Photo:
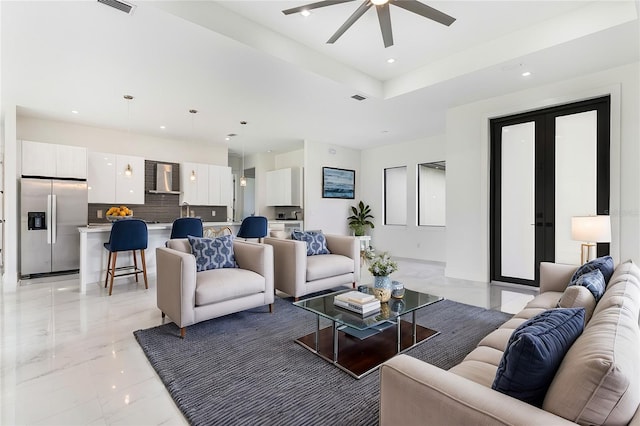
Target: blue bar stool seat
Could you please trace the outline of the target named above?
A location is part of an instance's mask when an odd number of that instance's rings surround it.
[[[256,239],[260,239],[266,237],[268,228],[267,218],[263,216],[247,216],[242,222],[239,230],[237,234],[237,237],[248,239],[249,238]]]
[[[110,278],[109,295],[112,295],[113,283],[115,277],[135,274],[136,284],[138,281],[138,274],[142,272],[146,289],[148,289],[145,255],[145,250],[148,245],[148,232],[146,223],[138,219],[123,219],[113,223],[111,230],[109,242],[104,243],[104,247],[109,251],[109,255],[105,280],[105,288],[106,288]],[[124,266],[116,268],[117,253],[124,251],[132,251],[133,257],[134,265]],[[136,250],[140,250],[140,254],[142,265],[142,269],[138,269],[136,254]],[[116,273],[116,271],[123,271],[128,269],[129,272]]]
[[[185,238],[189,235],[196,237],[203,237],[203,226],[201,218],[183,217],[185,218],[179,218],[175,220],[172,225],[172,229],[170,239]]]

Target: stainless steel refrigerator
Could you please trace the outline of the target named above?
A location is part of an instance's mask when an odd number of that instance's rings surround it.
[[[87,181],[31,178],[21,178],[21,245],[20,272],[23,277],[32,275],[63,272],[70,272],[78,270],[80,254],[80,240],[78,227],[87,225]]]

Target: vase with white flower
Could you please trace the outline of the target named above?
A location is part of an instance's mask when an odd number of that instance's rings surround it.
[[[394,272],[397,271],[398,267],[397,263],[391,259],[391,256],[387,253],[383,253],[376,257],[370,264],[368,269],[374,277],[374,289],[373,287],[374,296],[383,303],[388,301],[391,297],[392,286],[392,282],[389,275]]]

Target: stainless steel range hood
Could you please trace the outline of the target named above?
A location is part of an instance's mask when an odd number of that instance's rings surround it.
[[[172,186],[173,176],[173,166],[170,164],[160,163],[156,163],[156,184],[154,190],[149,190],[149,193],[160,194],[180,194],[180,191],[174,191]]]

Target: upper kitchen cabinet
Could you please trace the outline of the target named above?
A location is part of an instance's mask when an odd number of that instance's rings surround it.
[[[271,206],[298,206],[303,207],[303,193],[302,172],[300,168],[286,168],[267,172],[266,175],[266,205]]]
[[[88,156],[89,171],[88,176],[88,203],[116,204],[144,204],[144,158],[139,157],[96,152],[90,152]]]
[[[87,148],[81,147],[26,141],[22,141],[22,170],[21,174],[25,176],[35,176],[84,179],[87,179]]]
[[[186,203],[190,205],[209,205],[209,165],[198,163],[183,162],[180,167],[180,180],[181,186],[180,204]]]
[[[222,206],[232,206],[232,174],[231,167],[215,165],[209,165],[209,205]]]

